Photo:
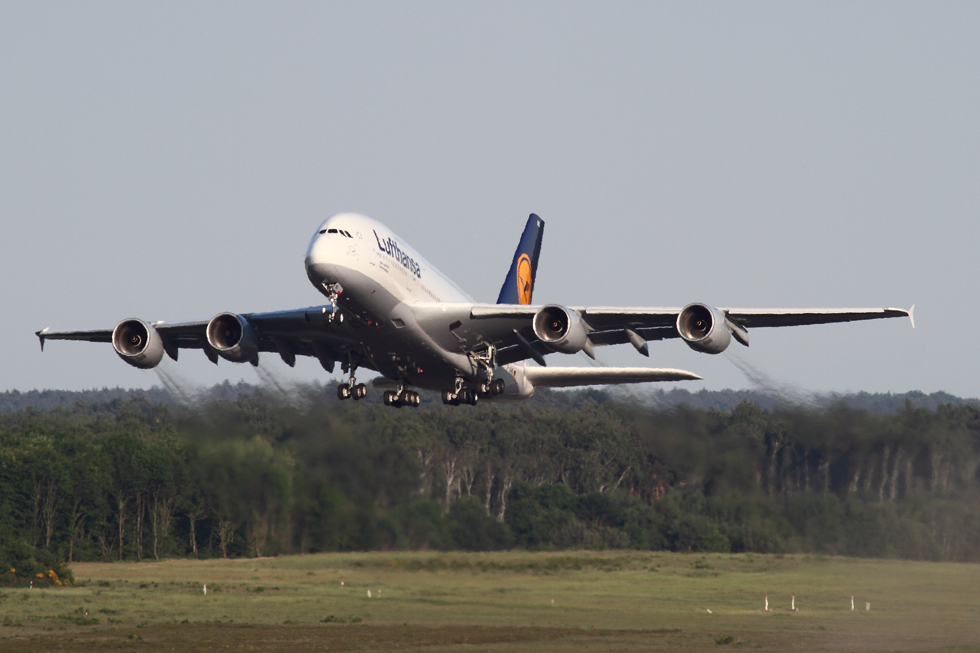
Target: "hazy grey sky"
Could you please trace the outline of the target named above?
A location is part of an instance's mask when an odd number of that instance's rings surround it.
[[[738,307],[916,307],[916,330],[903,321],[753,331],[750,350],[732,344],[735,355],[776,380],[808,390],[936,391],[980,397],[977,278],[980,212],[980,3],[448,3],[347,3],[1,3],[0,8],[0,185],[2,308],[0,327],[0,389],[151,386],[159,377],[123,364],[108,345],[52,342],[41,355],[33,332],[39,328],[104,328],[132,315],[149,320],[207,319],[219,311],[275,310],[323,303],[302,269],[305,246],[319,220],[338,211],[358,211],[383,221],[480,301],[494,301],[528,212],[538,212],[547,222],[535,301],[574,304],[677,306],[696,301]],[[750,386],[729,357],[702,355],[672,341],[652,344],[649,361],[626,346],[599,350],[606,363],[680,367],[706,377],[688,389]],[[194,383],[257,378],[252,366],[211,365],[200,351],[182,351],[179,364],[165,359],[164,368]],[[327,378],[314,361],[301,360],[294,371],[269,354],[262,366],[286,379]]]

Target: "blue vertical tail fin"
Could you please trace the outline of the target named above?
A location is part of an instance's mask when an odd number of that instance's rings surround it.
[[[510,269],[499,294],[497,304],[530,304],[534,285],[544,228],[544,222],[537,215],[532,213],[529,217],[512,262]]]

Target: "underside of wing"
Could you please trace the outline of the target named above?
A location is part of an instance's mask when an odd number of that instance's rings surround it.
[[[527,367],[524,371],[525,377],[536,387],[570,387],[596,385],[608,385],[672,381],[701,380],[700,376],[687,371],[665,368],[630,368],[614,367],[582,368],[558,367]]]
[[[110,343],[112,338],[112,330],[84,330],[57,332],[53,332],[48,329],[36,332],[40,342],[42,351],[46,340],[68,340]]]
[[[42,348],[47,340],[70,340],[113,343],[113,334],[128,323],[135,326],[147,343],[134,345],[143,349],[132,355],[115,349],[127,362],[143,368],[152,367],[159,361],[159,357],[141,355],[146,347],[156,344],[176,361],[179,349],[201,349],[211,361],[217,363],[220,356],[236,362],[258,362],[257,353],[262,352],[276,353],[290,366],[294,365],[297,356],[317,357],[325,369],[332,372],[336,361],[345,362],[352,359],[360,368],[376,369],[370,359],[362,354],[359,344],[341,318],[335,321],[328,319],[327,307],[311,307],[297,310],[237,315],[222,314],[213,319],[225,318],[240,325],[234,335],[237,341],[224,352],[211,345],[208,338],[209,321],[174,323],[148,323],[133,319],[123,321],[114,329],[79,331],[52,331],[48,329],[37,332]],[[241,341],[252,355],[237,357],[231,353]]]
[[[563,321],[568,325],[577,320],[585,331],[581,338],[582,350],[591,355],[591,347],[630,343],[643,355],[649,355],[645,342],[681,337],[695,350],[710,353],[720,353],[727,345],[729,335],[744,345],[748,345],[748,328],[813,325],[899,317],[912,317],[912,310],[892,308],[832,309],[754,309],[716,308],[700,304],[691,304],[683,308],[605,307],[577,307],[510,305],[473,305],[470,310],[471,322],[480,326],[469,331],[472,339],[484,339],[498,348],[498,361],[503,364],[532,359],[544,366],[544,356],[555,351],[574,353],[541,339],[538,328],[542,315],[549,312],[561,318],[562,312],[570,318]]]
[[[543,364],[543,356],[556,351],[553,345],[543,342],[538,335],[532,323],[542,309],[562,308],[577,315],[587,333],[588,346],[600,346],[630,343],[639,348],[648,341],[680,337],[675,325],[679,309],[663,308],[640,308],[572,307],[568,308],[522,305],[474,305],[470,311],[471,320],[481,323],[480,333],[492,335],[492,340],[498,351],[498,363],[505,364],[531,359]]]

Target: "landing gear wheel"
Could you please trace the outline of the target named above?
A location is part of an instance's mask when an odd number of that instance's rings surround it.
[[[386,406],[392,406],[394,401],[394,392],[389,390],[383,393],[383,404]]]
[[[419,393],[412,391],[410,399],[410,405],[413,407],[418,407],[421,402],[421,398]]]
[[[492,396],[498,396],[504,393],[505,389],[505,383],[503,379],[497,379],[491,382],[490,388],[490,392]]]
[[[338,385],[337,391],[338,399],[343,400],[350,399],[351,393],[349,386],[345,384]]]
[[[442,400],[445,405],[449,405],[453,403],[454,393],[450,390],[443,390],[441,394]]]
[[[365,384],[357,384],[354,388],[352,393],[355,399],[358,400],[363,399],[367,393],[367,389]]]

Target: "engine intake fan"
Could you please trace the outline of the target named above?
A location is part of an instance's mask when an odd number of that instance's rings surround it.
[[[688,346],[697,351],[710,354],[720,354],[729,346],[732,336],[725,315],[716,308],[696,303],[684,307],[678,315],[676,325],[677,330]]]
[[[208,324],[206,331],[208,343],[219,355],[227,360],[238,363],[250,362],[254,365],[258,365],[259,340],[252,326],[247,319],[240,315],[229,313],[225,313],[214,316]]]
[[[112,334],[112,343],[115,350],[122,360],[138,369],[150,369],[156,367],[161,361],[165,351],[162,338],[153,326],[139,319],[133,318],[124,320],[117,324]]]
[[[533,330],[537,338],[550,349],[558,352],[572,354],[585,349],[590,349],[588,341],[588,331],[577,312],[559,305],[549,305],[541,308],[535,315],[532,322]]]

